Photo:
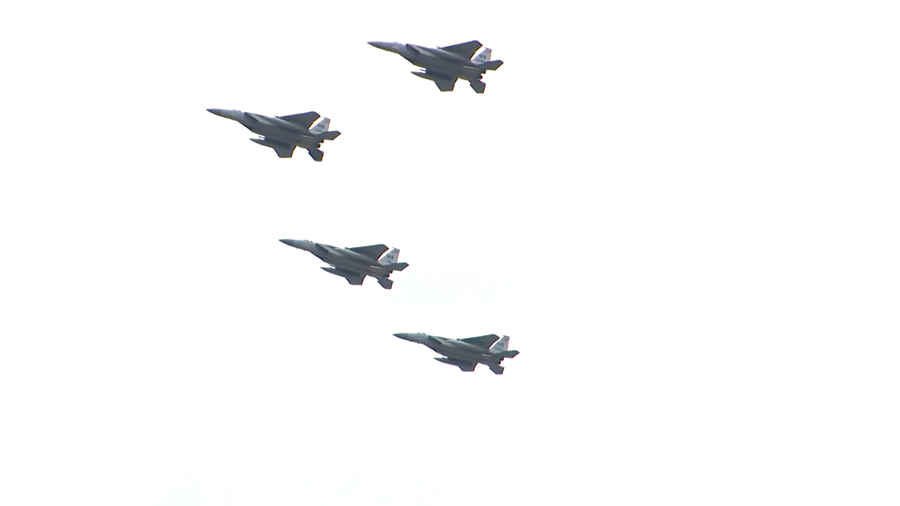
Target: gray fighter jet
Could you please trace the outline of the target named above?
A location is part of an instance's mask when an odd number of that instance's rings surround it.
[[[282,243],[311,253],[323,261],[331,265],[331,267],[320,267],[325,271],[345,278],[352,285],[362,285],[366,276],[374,277],[384,289],[391,289],[393,282],[389,277],[393,271],[402,271],[409,265],[404,262],[398,262],[399,250],[395,248],[382,257],[388,247],[382,244],[348,248],[342,248],[306,240],[280,239]]]
[[[500,364],[504,358],[513,358],[520,353],[516,350],[508,350],[509,336],[505,336],[501,338],[494,334],[461,339],[452,339],[420,333],[397,333],[393,336],[409,341],[425,345],[443,356],[433,358],[437,361],[458,367],[463,371],[469,372],[474,371],[477,364],[486,364],[494,374],[503,374],[504,368]]]
[[[307,149],[311,157],[316,161],[322,161],[324,154],[319,148],[324,140],[334,140],[340,135],[340,131],[328,131],[330,124],[330,118],[324,118],[317,124],[311,128],[312,123],[321,116],[317,113],[312,111],[293,115],[272,117],[254,113],[223,109],[207,109],[210,113],[236,121],[261,137],[249,139],[263,146],[272,148],[280,158],[291,158],[295,147]]]
[[[469,81],[471,87],[478,93],[484,93],[486,84],[481,81],[485,72],[489,70],[497,70],[504,62],[500,60],[491,61],[491,48],[486,48],[472,60],[472,55],[483,45],[479,42],[474,40],[467,42],[445,47],[433,48],[395,42],[368,42],[373,46],[380,49],[398,54],[415,65],[422,67],[422,71],[412,71],[416,76],[433,81],[441,91],[452,91],[458,78]]]

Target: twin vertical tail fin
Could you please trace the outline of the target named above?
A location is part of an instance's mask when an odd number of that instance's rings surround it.
[[[490,347],[490,353],[501,356],[497,363],[492,364],[488,364],[490,369],[493,373],[498,375],[503,374],[505,368],[499,364],[505,358],[515,357],[519,352],[516,350],[508,350],[509,342],[510,337],[505,335]]]
[[[340,131],[327,131],[330,126],[330,118],[323,118],[320,122],[313,126],[310,130],[311,133],[320,139],[325,140],[334,140],[340,135]]]
[[[307,150],[309,154],[315,161],[320,162],[324,159],[324,154],[321,150],[313,148],[311,148]]]
[[[320,122],[315,125],[309,130],[318,140],[320,145],[323,140],[333,140],[340,135],[340,131],[328,131],[331,119],[327,118],[323,118]],[[322,161],[324,154],[322,151],[316,148],[309,148],[308,151],[310,156],[316,161]]]
[[[504,63],[500,60],[494,61],[489,60],[492,52],[490,48],[486,48],[471,61],[479,70],[482,75],[488,70],[495,70]],[[469,84],[476,93],[481,94],[485,92],[486,85],[481,80],[469,80]]]
[[[477,55],[472,61],[475,65],[480,65],[489,61],[492,53],[492,50],[489,48],[485,48],[482,52]]]
[[[330,124],[330,119],[326,117],[321,120],[321,121],[311,128],[311,132],[316,134],[320,134],[328,131]]]
[[[509,336],[504,335],[495,343],[491,346],[490,351],[493,353],[498,353],[503,352],[508,350],[509,340]]]
[[[491,48],[486,48],[471,61],[471,62],[483,72],[490,70],[493,71],[498,69],[503,64],[502,60],[490,61],[491,53]]]
[[[408,267],[408,264],[404,262],[398,262],[399,256],[399,249],[393,248],[385,255],[379,260],[379,264],[388,268],[393,271],[394,270],[401,271]]]
[[[385,267],[389,270],[388,275],[395,270],[401,271],[407,267],[408,263],[398,263],[397,261],[399,257],[399,249],[394,248],[377,261],[379,264]],[[393,281],[386,277],[384,278],[378,278],[378,281],[381,286],[386,289],[391,289]]]
[[[501,339],[496,342],[490,349],[491,353],[499,355],[501,359],[506,358],[512,358],[518,355],[520,351],[514,350],[508,350],[509,342],[509,336],[504,335]]]
[[[398,262],[399,254],[399,249],[393,248],[378,261],[383,265],[386,265]]]

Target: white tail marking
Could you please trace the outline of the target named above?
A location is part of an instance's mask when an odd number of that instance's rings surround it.
[[[490,61],[492,51],[490,48],[486,48],[471,61],[476,65],[478,65]]]
[[[494,353],[498,353],[503,352],[508,350],[509,340],[509,336],[504,335],[501,339],[496,342],[489,350]]]
[[[330,118],[324,118],[318,123],[312,127],[311,132],[317,134],[323,133],[327,131],[330,125]]]
[[[399,249],[393,247],[380,261],[383,265],[387,265],[398,262],[399,254]]]

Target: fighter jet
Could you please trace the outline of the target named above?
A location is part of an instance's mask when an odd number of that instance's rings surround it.
[[[384,289],[391,289],[393,282],[389,277],[393,271],[402,271],[409,265],[404,262],[398,262],[399,250],[395,248],[382,257],[388,247],[382,244],[358,247],[342,248],[306,240],[280,239],[282,243],[311,253],[323,261],[331,265],[331,267],[321,267],[324,271],[343,277],[352,285],[362,285],[366,276],[374,277]]]
[[[452,339],[420,333],[395,333],[394,336],[409,341],[425,345],[443,356],[433,358],[439,362],[456,366],[463,371],[469,372],[474,371],[477,364],[486,364],[494,374],[503,374],[504,368],[500,364],[504,358],[512,358],[520,353],[516,350],[508,350],[509,336],[505,336],[501,338],[494,334],[460,339]]]
[[[249,139],[263,146],[272,148],[280,158],[291,158],[295,148],[300,147],[308,150],[309,155],[316,161],[322,161],[324,154],[319,148],[324,140],[334,140],[340,135],[340,131],[328,131],[330,124],[330,118],[324,118],[317,124],[311,128],[312,123],[321,116],[317,113],[312,111],[293,115],[272,117],[254,113],[223,109],[207,109],[210,113],[236,121],[261,137]]]
[[[452,91],[458,78],[469,81],[471,87],[478,93],[484,93],[486,84],[481,81],[485,72],[489,70],[497,70],[504,62],[500,60],[491,61],[491,48],[486,48],[472,60],[472,55],[483,45],[479,42],[475,40],[454,45],[436,48],[432,48],[395,42],[368,42],[373,46],[380,49],[398,54],[410,62],[423,69],[411,72],[416,76],[433,81],[441,91]]]

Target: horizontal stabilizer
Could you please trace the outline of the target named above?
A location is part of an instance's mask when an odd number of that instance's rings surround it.
[[[324,154],[321,150],[313,148],[308,149],[309,154],[315,161],[320,162],[323,160]]]
[[[501,60],[495,60],[479,64],[478,67],[482,72],[487,71],[494,71],[498,69],[504,62]]]
[[[499,375],[503,374],[504,370],[504,367],[499,365],[500,364],[489,364],[489,367],[491,371],[495,374]]]
[[[470,86],[471,86],[473,90],[480,94],[484,93],[486,87],[485,83],[481,81],[477,81],[473,80],[474,81],[470,81]]]
[[[500,356],[503,358],[512,358],[518,355],[520,351],[514,350],[509,350],[501,353],[500,352]]]
[[[378,283],[385,289],[391,290],[393,283],[393,281],[387,278],[378,278]]]
[[[322,133],[317,136],[319,139],[326,140],[333,140],[337,138],[337,137],[341,135],[341,131],[329,131]]]
[[[397,263],[387,264],[385,267],[388,269],[398,271],[403,271],[407,266],[408,268],[408,263],[404,262],[401,262]]]

